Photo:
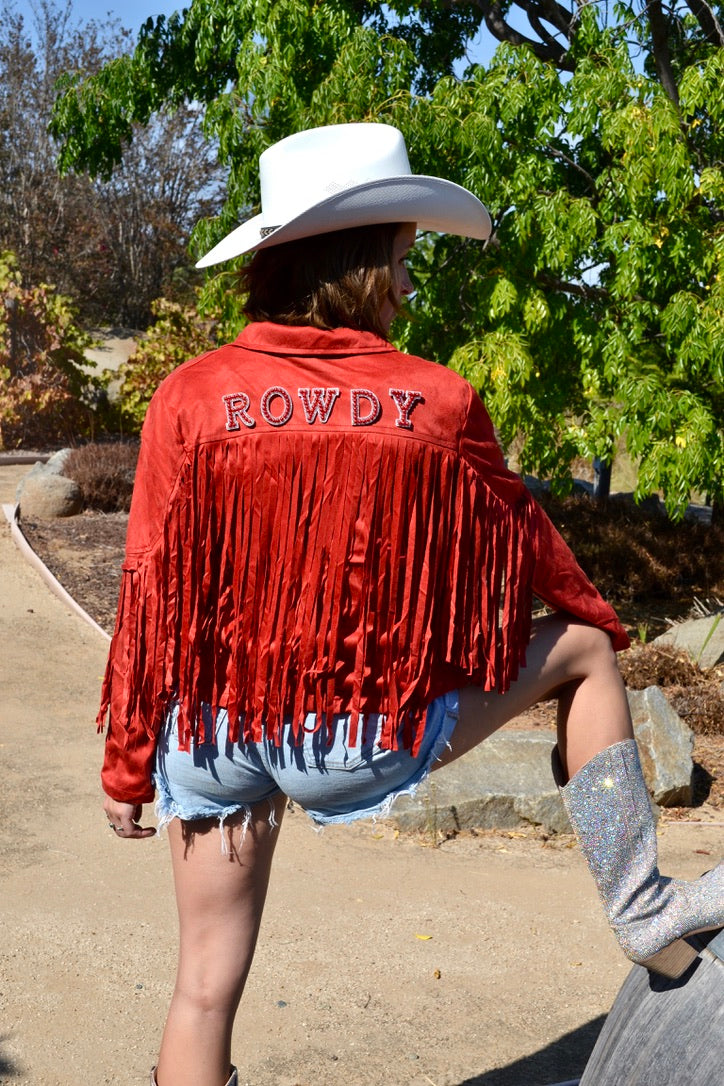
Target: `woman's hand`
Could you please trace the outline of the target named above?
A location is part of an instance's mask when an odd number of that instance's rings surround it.
[[[142,812],[142,806],[117,801],[106,795],[103,806],[109,824],[117,837],[126,838],[144,838],[152,836],[156,833],[155,828],[151,827],[142,828],[138,823]]]

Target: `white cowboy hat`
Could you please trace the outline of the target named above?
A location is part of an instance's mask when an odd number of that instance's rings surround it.
[[[324,233],[365,225],[389,222],[416,222],[419,229],[485,239],[491,234],[491,219],[484,205],[466,189],[445,179],[412,174],[402,134],[395,127],[380,123],[351,123],[316,128],[293,134],[265,150],[259,158],[261,212],[232,231],[196,263],[198,268],[210,266],[250,251]]]

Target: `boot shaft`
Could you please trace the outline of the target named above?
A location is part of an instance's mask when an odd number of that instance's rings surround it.
[[[635,741],[628,739],[598,753],[562,788],[560,762],[554,756],[554,771],[569,818],[599,892],[606,917],[624,952],[630,959],[671,977],[679,977],[696,957],[696,951],[683,939],[687,935],[724,926],[724,863],[693,883],[661,876],[658,866],[656,830],[651,802],[641,768]]]

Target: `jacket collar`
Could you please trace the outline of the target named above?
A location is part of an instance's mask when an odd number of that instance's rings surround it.
[[[392,352],[396,349],[388,342],[373,334],[342,327],[330,330],[323,330],[308,326],[290,326],[264,322],[252,322],[244,328],[236,340],[237,345],[253,351],[287,356],[354,355],[366,353],[383,353]]]

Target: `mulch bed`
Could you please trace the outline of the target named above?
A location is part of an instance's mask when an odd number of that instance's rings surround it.
[[[79,605],[109,634],[113,630],[120,586],[125,537],[128,515],[124,513],[99,513],[88,511],[76,516],[51,520],[22,520],[21,527],[24,536],[46,566]]]

